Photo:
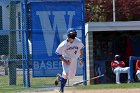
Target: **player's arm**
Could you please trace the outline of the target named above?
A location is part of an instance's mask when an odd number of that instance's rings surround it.
[[[55,52],[59,57],[61,60],[62,61],[69,65],[70,64],[69,60],[67,60],[62,56],[64,51],[65,51],[65,45],[64,44],[66,43],[62,42],[58,47]]]
[[[125,66],[125,65],[124,61],[120,61],[122,62],[118,65],[121,67]]]
[[[68,65],[70,65],[71,62],[70,61],[65,59],[62,55],[59,55],[61,60],[67,64]]]
[[[118,67],[119,65],[113,61],[111,63],[111,67]]]
[[[82,56],[83,54],[83,49],[80,49],[80,58],[79,56],[80,60],[80,64],[83,64]]]

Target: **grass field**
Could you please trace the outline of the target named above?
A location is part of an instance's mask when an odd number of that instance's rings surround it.
[[[130,84],[126,83],[121,83],[123,84],[98,84],[94,85],[80,86],[76,88],[79,89],[115,89],[122,88],[120,89],[124,88],[122,89],[129,88],[140,88],[140,83],[128,83]]]
[[[23,91],[31,90],[35,90],[43,88],[49,86],[53,86],[54,78],[32,78],[31,76],[31,88],[24,88],[23,85],[22,80],[22,76],[18,76],[17,79],[17,85],[12,85],[12,86],[10,85],[9,87],[8,82],[8,76],[0,76],[0,93],[15,93]],[[89,85],[85,86],[81,85],[73,88],[69,88],[66,90],[74,90],[72,89],[81,90],[89,90],[93,89],[91,90],[102,89],[129,89],[140,88],[140,82],[136,82],[138,83],[134,83],[126,84],[128,83],[116,84],[103,84]]]
[[[20,75],[21,76],[17,76],[17,83],[16,81],[17,85],[9,85],[8,82],[8,76],[0,76],[0,93],[16,93],[22,91],[28,90],[32,90],[42,87],[48,86],[52,86],[54,81],[54,78],[49,78],[51,77],[47,78],[32,78],[32,76],[30,80],[31,82],[31,88],[27,88],[23,87],[22,76]]]

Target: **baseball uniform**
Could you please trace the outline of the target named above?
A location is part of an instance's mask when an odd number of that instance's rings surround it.
[[[62,55],[65,59],[70,61],[71,62],[70,65],[68,65],[64,62],[62,60],[62,66],[63,70],[62,74],[64,78],[69,79],[73,78],[75,76],[76,72],[77,65],[77,61],[80,55],[80,51],[84,46],[80,39],[76,38],[75,38],[73,43],[68,42],[67,39],[62,42],[58,47],[56,50],[56,54],[58,55]]]

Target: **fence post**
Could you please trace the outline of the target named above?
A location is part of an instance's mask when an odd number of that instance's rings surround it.
[[[84,11],[85,7],[85,1],[83,0],[81,1],[82,5],[82,22],[83,20],[82,25],[82,41],[85,46],[85,38],[86,40],[85,35],[85,15],[84,17],[85,13],[85,9]],[[86,82],[87,78],[86,65],[86,48],[84,48],[84,53],[83,51],[84,55],[84,61],[83,74],[84,85],[87,85],[87,80]]]
[[[25,46],[26,44],[25,48],[26,46],[26,51],[25,56],[26,54],[26,59],[27,73],[27,87],[30,87],[30,73],[29,60],[29,51],[28,38],[28,26],[27,22],[28,24],[27,20],[28,22],[27,17],[28,17],[27,14],[28,16],[27,11],[27,4],[28,0],[23,0],[22,5],[23,3],[22,10],[23,8],[22,12],[23,11],[22,17],[23,15],[22,19],[23,17],[23,28],[22,28],[25,33],[25,37],[26,35],[25,40]],[[24,35],[24,34],[23,33],[23,35]],[[24,46],[23,45],[23,47],[24,47]],[[24,52],[24,51],[23,50],[23,52]]]
[[[129,57],[129,61],[130,73],[130,80],[133,81],[134,81],[133,76],[133,63],[134,57],[132,56]]]
[[[11,31],[9,33],[9,58],[11,59],[15,59],[16,57],[16,32],[12,30],[16,30],[16,11],[15,13],[16,9],[16,3],[13,1],[11,1],[10,4],[10,29]],[[13,61],[8,63],[9,69],[9,85],[16,85],[16,63],[17,62]]]

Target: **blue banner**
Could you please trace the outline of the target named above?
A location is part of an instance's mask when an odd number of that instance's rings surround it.
[[[58,73],[60,73],[62,72],[62,68],[61,63],[59,59],[55,53],[55,51],[59,44],[65,39],[66,39],[66,32],[68,28],[72,27],[77,29],[78,33],[78,37],[81,38],[82,36],[82,3],[77,1],[65,2],[67,1],[63,2],[32,2],[31,5],[31,20],[32,38],[32,50],[33,68],[33,76],[35,77],[54,76]],[[82,74],[82,67],[78,66],[78,70],[77,74]]]

